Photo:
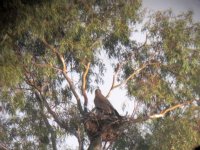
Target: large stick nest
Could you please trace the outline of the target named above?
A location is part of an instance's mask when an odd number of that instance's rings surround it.
[[[91,111],[84,117],[84,123],[86,131],[90,139],[94,139],[96,137],[101,136],[102,141],[113,141],[117,139],[121,132],[120,133],[120,128],[121,128],[124,122],[122,118],[118,118],[117,116],[113,115],[107,115],[103,114],[95,113]]]

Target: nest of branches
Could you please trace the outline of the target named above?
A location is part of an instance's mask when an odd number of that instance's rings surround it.
[[[93,139],[97,137],[101,137],[102,141],[113,141],[117,139],[121,133],[120,131],[121,131],[120,129],[124,123],[124,119],[120,118],[114,115],[99,114],[100,113],[89,112],[84,118],[84,123],[86,131],[90,139]]]

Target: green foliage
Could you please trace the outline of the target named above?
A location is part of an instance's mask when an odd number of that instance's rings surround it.
[[[191,99],[195,97],[199,97],[199,93],[197,90],[199,79],[197,79],[199,72],[199,61],[200,57],[199,49],[200,51],[199,42],[195,39],[199,38],[196,32],[199,32],[200,24],[192,21],[192,13],[190,12],[178,16],[174,16],[170,10],[165,12],[158,12],[150,17],[150,21],[145,24],[144,29],[147,33],[147,39],[148,43],[139,49],[138,48],[134,54],[134,59],[130,61],[131,66],[125,69],[125,77],[129,76],[133,71],[132,66],[142,66],[139,64],[147,63],[148,61],[149,64],[133,81],[128,83],[128,90],[131,95],[135,96],[139,100],[148,102],[154,99],[152,98],[156,96],[156,101],[160,101],[166,103],[171,103],[175,100],[186,100]]]
[[[131,31],[130,27],[140,20],[138,10],[141,4],[139,0],[131,0],[125,1],[121,0],[113,1],[102,0],[78,1],[67,0],[35,1],[16,0],[7,2],[0,10],[5,10],[0,12],[4,21],[0,25],[0,37],[1,41],[0,46],[0,102],[8,117],[3,118],[0,123],[0,133],[5,136],[0,135],[0,139],[9,145],[11,149],[51,149],[53,146],[53,136],[56,132],[59,139],[67,134],[76,136],[79,140],[84,140],[85,133],[80,112],[73,100],[73,93],[65,78],[62,73],[63,65],[58,55],[62,55],[66,64],[67,72],[73,82],[77,79],[76,87],[80,88],[83,73],[86,68],[85,66],[90,62],[91,66],[87,78],[87,85],[86,90],[92,91],[97,84],[103,83],[102,78],[106,69],[104,60],[99,59],[99,54],[105,53],[112,61],[119,63],[126,60],[127,64],[122,69],[119,80],[125,80],[133,73],[138,70],[145,64],[148,65],[127,82],[127,88],[128,94],[149,108],[155,106],[156,111],[162,110],[175,103],[200,97],[199,63],[200,57],[200,23],[193,23],[191,11],[175,17],[171,11],[162,12],[158,12],[150,16],[150,21],[144,25],[143,31],[147,33],[147,42],[143,46],[139,43],[130,39]],[[117,149],[142,149],[159,147],[166,150],[169,145],[173,149],[188,149],[198,143],[199,134],[192,129],[193,124],[182,116],[182,111],[179,117],[175,118],[170,117],[153,122],[150,129],[151,134],[144,136],[139,127],[131,126],[126,130],[124,134],[113,147]],[[60,121],[55,125],[55,117],[52,119],[55,114]],[[163,140],[162,135],[166,135],[167,140]],[[37,92],[43,96],[42,98],[37,95]],[[50,108],[57,113],[51,113]],[[190,141],[193,145],[188,145]],[[45,102],[49,105],[49,109]]]
[[[129,24],[135,22],[138,18],[136,12],[140,5],[140,1],[129,1],[125,2],[120,0],[115,2],[109,1],[97,1],[93,0],[89,1],[54,0],[48,1],[31,1],[18,0],[16,1],[6,1],[0,11],[4,21],[0,23],[0,39],[2,39],[0,45],[0,67],[1,71],[0,76],[0,87],[3,87],[0,92],[1,96],[0,102],[3,104],[3,108],[10,119],[2,120],[2,127],[6,127],[6,137],[3,141],[11,145],[9,148],[20,149],[48,149],[53,147],[51,139],[52,131],[56,131],[60,137],[67,134],[74,135],[78,137],[76,132],[80,131],[83,137],[84,133],[83,126],[80,121],[80,113],[72,100],[72,91],[66,83],[65,79],[61,74],[60,70],[63,66],[61,62],[49,46],[45,45],[45,41],[59,52],[63,56],[67,65],[68,72],[81,78],[81,76],[88,62],[91,62],[91,68],[88,74],[88,79],[87,89],[91,91],[94,86],[93,81],[97,83],[102,82],[102,76],[105,70],[105,65],[103,61],[98,58],[99,50],[103,47],[107,47],[103,44],[107,41],[107,46],[115,45],[116,46],[120,43],[125,46],[129,45],[129,34],[130,36]],[[65,123],[68,130],[64,131],[50,121],[50,129],[47,123],[48,119],[52,121],[52,117],[46,109],[42,100],[35,95],[37,90],[45,87],[43,95],[51,107],[55,107],[61,122]],[[106,51],[111,54],[112,49],[108,48]],[[94,70],[98,68],[98,73]],[[45,112],[45,118],[42,112]]]
[[[183,150],[188,149],[192,149],[198,145],[199,143],[200,136],[198,132],[194,130],[195,125],[196,125],[194,121],[190,120],[187,118],[182,118],[177,117],[171,118],[172,117],[167,117],[167,118],[155,121],[154,122],[152,126],[152,135],[150,135],[146,138],[150,141],[150,149],[154,149],[153,150],[157,149],[162,150],[166,150],[170,149],[173,150],[178,149]]]
[[[142,133],[140,129],[139,130],[139,125],[130,125],[130,126],[125,129],[127,130],[124,130],[124,132],[121,137],[117,140],[113,146],[113,149],[119,150],[124,149],[131,150],[129,149],[133,150],[148,149],[149,145],[148,145],[146,140],[142,135]]]
[[[21,81],[22,74],[21,73],[21,69],[19,65],[18,59],[17,57],[12,50],[12,48],[10,45],[6,45],[10,43],[5,43],[7,44],[5,45],[0,45],[1,50],[0,51],[0,71],[1,69],[0,78],[0,87],[9,87],[13,86]],[[15,78],[12,76],[15,75]]]

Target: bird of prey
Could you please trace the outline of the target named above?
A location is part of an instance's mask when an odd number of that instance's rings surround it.
[[[100,89],[96,89],[95,92],[95,96],[94,103],[97,110],[102,113],[106,115],[114,115],[118,117],[119,118],[123,117],[121,116],[120,116],[118,112],[116,110],[108,100],[105,96],[103,96]]]

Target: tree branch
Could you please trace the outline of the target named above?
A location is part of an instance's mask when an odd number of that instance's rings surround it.
[[[143,64],[141,68],[138,69],[128,76],[125,80],[120,83],[115,85],[116,75],[118,72],[116,72],[113,76],[113,80],[112,85],[106,97],[110,97],[109,96],[112,90],[123,85],[124,84],[125,84],[131,79],[138,74],[150,64],[148,63],[144,63],[146,64]]]
[[[44,105],[49,113],[52,115],[56,123],[62,128],[66,129],[67,131],[68,127],[65,123],[61,121],[57,115],[50,107],[48,103],[44,97],[41,93],[42,92],[40,92],[36,90],[35,93],[35,94],[39,100],[43,103],[44,103]]]
[[[31,74],[31,73],[28,72],[26,68],[24,68],[25,70],[25,82],[30,86],[39,91],[42,90],[37,86],[36,85],[35,81],[30,79],[29,76],[29,75],[33,78]]]
[[[134,101],[134,108],[131,115],[131,116],[135,117],[134,116],[139,109],[139,102],[138,101]]]
[[[28,76],[29,73],[31,76],[31,73],[26,70],[28,69],[24,68],[25,70],[25,74],[26,80],[25,80],[27,84],[35,89],[35,94],[37,98],[39,103],[44,103],[45,107],[46,107],[48,112],[52,115],[57,124],[62,128],[67,129],[67,126],[61,121],[60,120],[57,115],[50,107],[48,103],[42,94],[44,92],[41,90],[45,88],[38,87],[35,82],[32,82]]]
[[[145,64],[140,68],[134,72],[126,79],[122,82],[116,85],[115,86],[115,81],[120,69],[121,69],[123,65],[127,63],[132,56],[133,56],[135,51],[133,51],[128,55],[130,55],[128,59],[123,61],[123,62],[117,64],[117,66],[115,70],[115,72],[113,76],[113,79],[111,87],[107,95],[106,94],[106,98],[108,98],[112,90],[116,88],[121,86],[121,85],[125,84],[136,75],[148,65],[149,64]],[[139,48],[138,46],[137,50],[138,50],[145,46],[147,42],[148,36],[147,34],[144,42]]]
[[[56,132],[54,131],[47,118],[43,111],[43,105],[41,101],[39,101],[40,108],[40,112],[43,119],[45,123],[45,124],[49,131],[51,135],[52,146],[53,150],[57,150],[56,143]]]
[[[63,67],[62,70],[62,72],[67,81],[69,85],[71,90],[72,90],[72,92],[75,97],[77,101],[78,108],[81,114],[83,114],[83,110],[81,104],[80,99],[75,89],[75,87],[72,81],[69,77],[67,73],[67,68],[65,62],[65,60],[62,54],[60,53],[59,52],[56,48],[52,47],[45,39],[42,39],[42,41],[48,48],[52,50],[52,52],[56,54],[58,58],[61,62]]]
[[[52,52],[56,54],[58,58],[61,62],[63,67],[62,70],[63,71],[65,71],[66,73],[67,68],[65,64],[65,61],[63,55],[54,47],[48,43],[45,39],[41,39],[41,40],[44,44],[45,46],[51,50],[52,50]]]
[[[0,149],[4,150],[8,150],[8,148],[4,146],[4,145],[0,143]]]
[[[165,115],[169,112],[174,110],[178,108],[180,108],[188,104],[190,104],[195,101],[197,100],[191,100],[189,101],[185,101],[187,102],[180,103],[168,108],[157,114],[152,114],[154,115],[140,117],[135,119],[131,118],[126,118],[128,119],[124,120],[124,122],[131,123],[136,123],[145,121],[151,119],[155,119],[165,117]]]
[[[111,87],[107,95],[106,94],[106,98],[108,98],[112,90],[114,89],[115,83],[116,78],[119,73],[119,71],[122,67],[124,64],[124,63],[119,64],[118,62],[116,69],[115,67],[115,72],[113,76],[113,79]]]
[[[163,110],[161,113],[157,114],[155,114],[148,117],[150,118],[157,118],[164,117],[167,113],[176,109],[184,106],[188,104],[190,104],[194,101],[196,100],[189,100],[191,101],[187,101],[183,103],[177,104],[173,106],[168,108],[168,109]]]
[[[77,101],[78,108],[81,114],[83,114],[84,113],[82,108],[80,99],[75,89],[75,87],[72,81],[69,77],[67,73],[65,72],[63,72],[63,74],[67,81],[69,85],[71,90],[72,90],[72,92],[75,97]]]
[[[148,62],[147,64],[143,64],[142,67],[133,72],[131,75],[129,75],[127,79],[126,79],[122,82],[114,86],[113,88],[116,88],[122,85],[123,84],[125,84],[136,75],[140,73],[144,68],[146,68],[147,65],[148,67]]]
[[[82,77],[82,92],[84,99],[84,110],[86,113],[87,109],[88,99],[86,92],[86,86],[87,82],[86,78],[90,67],[90,63],[88,63],[86,67],[85,65],[85,71]]]

